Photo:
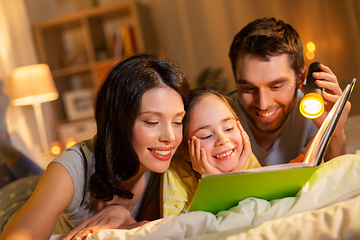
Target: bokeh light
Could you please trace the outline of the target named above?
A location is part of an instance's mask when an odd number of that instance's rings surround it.
[[[306,57],[310,60],[312,60],[313,59],[315,55],[314,52],[307,51],[306,53]]]
[[[51,143],[50,152],[54,155],[56,156],[60,154],[61,152],[62,151],[60,142],[56,141]]]
[[[308,42],[307,45],[307,50],[311,52],[314,52],[315,50],[315,44],[312,42]]]
[[[66,144],[66,148],[68,148],[74,145],[75,143],[76,145],[76,140],[73,138],[69,138],[68,140],[67,138]]]

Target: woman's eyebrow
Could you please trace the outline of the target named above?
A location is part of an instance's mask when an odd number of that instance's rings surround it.
[[[139,113],[139,117],[140,115],[149,114],[153,114],[159,116],[164,115],[160,112],[154,111],[149,110],[151,111],[147,111],[141,112]],[[185,115],[186,112],[184,111],[182,111],[177,113],[176,112],[175,116],[181,116]]]

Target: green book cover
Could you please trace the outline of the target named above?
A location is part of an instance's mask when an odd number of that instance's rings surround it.
[[[287,169],[286,166],[278,165],[276,170],[272,170],[259,172],[243,172],[230,174],[208,175],[200,179],[199,186],[190,205],[189,211],[199,211],[197,210],[207,211],[216,214],[220,211],[225,210],[237,205],[239,201],[249,197],[261,198],[269,201],[275,199],[295,196],[300,189],[301,189],[316,170],[322,166],[315,166],[299,163],[301,164],[296,163],[292,164],[286,164],[292,167]]]
[[[303,187],[316,170],[321,167],[321,163],[327,146],[329,142],[346,103],[349,98],[356,81],[355,79],[348,85],[327,116],[318,131],[304,158],[304,163],[298,163],[284,164],[246,170],[235,173],[228,173],[213,175],[205,175],[200,179],[199,184],[189,208],[188,212],[201,210],[210,212],[216,214],[220,211],[227,210],[232,207],[237,205],[239,201],[249,197],[259,198],[270,201],[271,200],[295,196],[299,190]]]

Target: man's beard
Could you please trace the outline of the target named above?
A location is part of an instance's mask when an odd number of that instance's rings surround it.
[[[260,122],[255,120],[255,117],[252,117],[246,109],[240,103],[240,105],[244,112],[246,116],[246,117],[259,132],[268,133],[273,133],[277,131],[283,127],[290,114],[294,107],[297,98],[296,95],[296,90],[294,96],[288,107],[284,107],[284,105],[280,105],[280,111],[283,111],[284,113],[276,118],[274,121],[268,122],[260,121]]]

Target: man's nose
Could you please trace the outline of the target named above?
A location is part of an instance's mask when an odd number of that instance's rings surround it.
[[[273,101],[272,95],[266,90],[260,90],[258,96],[258,104],[257,104],[259,109],[261,110],[265,110],[269,109],[272,105]]]

